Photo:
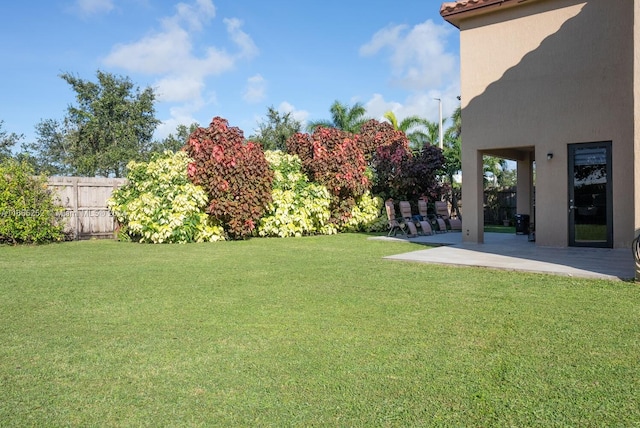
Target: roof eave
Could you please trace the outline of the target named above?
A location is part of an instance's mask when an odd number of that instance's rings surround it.
[[[460,23],[463,19],[506,8],[519,5],[531,0],[458,0],[458,1],[443,3],[440,9],[440,15],[448,22],[458,28],[460,28]]]

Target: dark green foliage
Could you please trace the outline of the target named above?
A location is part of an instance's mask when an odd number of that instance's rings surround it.
[[[259,127],[256,135],[250,137],[250,141],[255,141],[261,144],[264,150],[277,150],[286,151],[286,141],[293,135],[301,131],[301,123],[292,118],[290,112],[281,114],[273,107],[268,107],[267,120],[259,124]]]
[[[252,142],[245,144],[242,131],[236,127],[229,127],[227,120],[215,116],[208,128],[198,128],[191,135],[185,149],[194,162],[188,166],[189,177],[194,184],[202,186],[209,195],[210,201],[208,212],[223,227],[231,239],[241,239],[252,234],[271,199],[273,173],[269,167],[260,145]]]
[[[19,135],[15,133],[9,133],[3,129],[4,121],[0,119],[0,160],[3,160],[12,156],[11,148],[16,144],[25,137],[23,135]]]
[[[151,87],[141,90],[133,85],[131,79],[97,71],[97,82],[86,81],[68,73],[59,76],[68,83],[76,93],[76,105],[69,105],[64,121],[46,120],[37,125],[38,141],[30,147],[42,169],[82,176],[111,176],[120,177],[125,174],[126,165],[130,160],[141,161],[147,159],[154,130],[159,122],[154,116],[155,112],[154,105],[155,95]]]
[[[0,243],[18,244],[23,243],[41,243],[64,240],[63,227],[57,223],[57,216],[64,210],[55,204],[53,196],[46,186],[47,181],[46,177],[34,177],[32,168],[25,162],[21,163],[13,159],[6,159],[0,163]]]
[[[357,137],[338,129],[319,127],[311,135],[299,133],[291,137],[287,143],[287,148],[290,153],[298,155],[302,162],[303,170],[310,180],[326,186],[332,196],[331,210],[333,223],[341,225],[348,220],[351,210],[356,203],[356,199],[370,189],[371,183],[366,173],[367,165],[363,152],[358,143]]]
[[[35,127],[37,136],[35,142],[27,143],[25,147],[24,155],[27,156],[34,169],[37,174],[58,175],[74,175],[74,170],[70,167],[71,154],[67,149],[68,144],[67,139],[70,132],[63,122],[52,119],[47,119],[39,122]]]

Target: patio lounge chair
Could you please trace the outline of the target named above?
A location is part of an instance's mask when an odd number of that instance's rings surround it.
[[[405,226],[406,228],[405,222],[400,222],[396,217],[395,209],[394,204],[392,199],[388,199],[385,203],[386,215],[387,213],[389,231],[387,236],[395,236],[399,232],[406,236]]]
[[[437,217],[443,219],[447,225],[451,230],[462,230],[462,222],[460,219],[451,217],[448,206],[448,203],[445,201],[435,201],[435,208]]]
[[[421,217],[420,215],[416,216],[413,215],[410,203],[407,201],[400,201],[399,204],[400,213],[404,220],[408,225],[409,229],[411,230],[411,224],[413,224],[414,230],[418,225],[421,230],[423,235],[431,235],[433,232],[431,226],[429,222],[426,218]],[[417,228],[416,233],[417,235]]]
[[[447,227],[445,222],[442,218],[434,216],[430,217],[429,218],[426,199],[422,198],[418,200],[418,210],[419,214],[424,221],[428,221],[432,220],[437,227],[436,232],[447,232]]]

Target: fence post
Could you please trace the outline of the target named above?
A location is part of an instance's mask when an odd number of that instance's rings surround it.
[[[74,212],[75,223],[74,232],[74,240],[79,240],[79,227],[80,223],[78,206],[79,202],[78,185],[78,179],[77,177],[73,179],[73,190],[74,204],[73,202]]]

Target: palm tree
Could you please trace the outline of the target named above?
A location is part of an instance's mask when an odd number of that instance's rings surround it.
[[[365,117],[366,110],[361,103],[356,103],[351,107],[336,100],[330,108],[330,112],[332,117],[331,121],[326,120],[314,121],[310,122],[307,126],[307,131],[312,132],[319,127],[335,128],[352,133],[358,133],[362,125],[369,119]]]
[[[384,116],[391,124],[395,130],[399,130],[405,133],[410,142],[410,145],[413,150],[420,150],[426,143],[433,144],[439,139],[439,133],[438,124],[417,116],[409,116],[398,123],[397,117],[393,111],[389,111],[384,114]]]
[[[454,133],[456,138],[460,137],[461,133],[462,124],[461,123],[461,106],[458,106],[454,111],[452,115],[451,119],[453,123],[451,128],[449,129],[452,129]],[[459,96],[458,99],[460,99]]]
[[[446,131],[444,135],[444,145],[443,150],[446,161],[446,173],[451,184],[453,184],[453,176],[457,174],[461,169],[461,109],[459,105],[450,117],[453,123]]]
[[[452,206],[452,210],[461,218],[458,202],[457,192],[454,188],[454,176],[460,172],[461,168],[461,108],[459,105],[451,116],[452,124],[446,131],[444,136],[443,153],[445,157],[445,173],[452,188],[451,200]]]

